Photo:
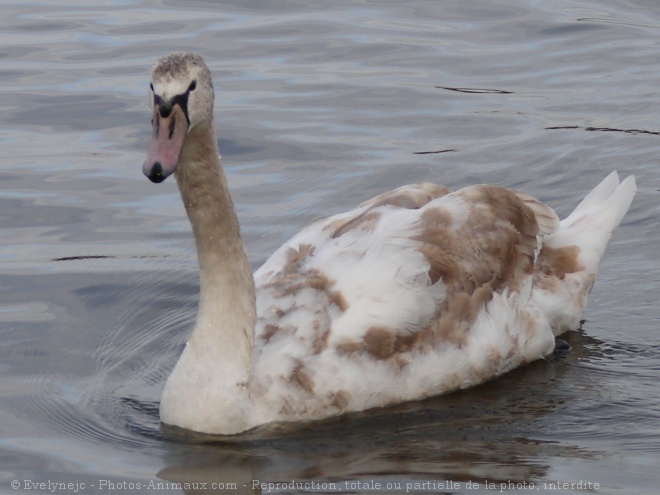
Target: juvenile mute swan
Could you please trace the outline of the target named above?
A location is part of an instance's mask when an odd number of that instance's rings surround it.
[[[213,122],[214,94],[210,72],[201,57],[191,53],[176,52],[158,60],[153,69],[151,87],[153,136],[142,172],[156,184],[174,173],[195,237],[200,270],[200,302],[193,333],[165,386],[160,406],[161,422],[201,433],[231,435],[275,421],[302,422],[427,397],[479,384],[553,352],[555,336],[578,328],[602,256],[614,229],[628,209],[637,188],[632,175],[620,183],[616,172],[609,174],[561,223],[553,210],[529,195],[495,186],[475,185],[452,192],[440,185],[424,183],[405,186],[366,201],[355,209],[311,224],[277,250],[252,276],[218,152]]]

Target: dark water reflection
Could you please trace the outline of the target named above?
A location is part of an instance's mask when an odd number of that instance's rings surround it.
[[[599,482],[597,493],[657,494],[660,444],[658,261],[658,95],[660,9],[652,3],[621,0],[541,3],[532,1],[424,2],[244,2],[107,0],[86,6],[60,0],[51,2],[2,2],[0,63],[0,492],[12,491],[11,480],[20,480],[19,491],[50,492],[25,485],[25,480],[84,483],[83,492],[150,492],[149,483],[222,482],[227,493],[270,491],[252,483],[287,481],[335,483],[337,493],[404,492],[407,483],[437,482],[410,493],[492,493],[484,483],[536,484],[517,493],[557,492],[543,482]],[[220,144],[251,259],[255,268],[279,245],[308,222],[405,183],[432,180],[454,187],[482,181],[523,189],[568,214],[579,198],[612,169],[638,176],[639,194],[605,257],[582,331],[566,337],[573,349],[566,358],[537,363],[473,390],[286,432],[263,431],[239,442],[200,444],[174,442],[160,431],[157,409],[161,388],[183,345],[196,311],[197,271],[191,234],[173,182],[152,186],[139,173],[149,132],[145,98],[149,68],[156,58],[176,48],[202,52],[215,74]],[[207,488],[166,485],[165,493],[213,493]],[[283,487],[277,493],[324,492]],[[560,493],[590,493],[576,485]]]

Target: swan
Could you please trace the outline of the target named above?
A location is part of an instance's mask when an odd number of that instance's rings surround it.
[[[637,188],[633,175],[620,182],[614,171],[584,198],[568,217],[560,221],[552,208],[522,192],[489,185],[473,185],[454,191],[432,183],[407,185],[368,200],[352,210],[313,223],[289,240],[252,275],[219,155],[213,121],[214,93],[210,71],[199,55],[177,51],[158,60],[153,67],[150,91],[153,133],[142,172],[155,184],[174,174],[194,235],[200,270],[199,306],[193,332],[163,389],[159,412],[162,424],[204,434],[236,435],[261,425],[308,421],[419,399],[477,385],[553,352],[556,336],[578,328],[601,258],[612,234],[631,204]]]

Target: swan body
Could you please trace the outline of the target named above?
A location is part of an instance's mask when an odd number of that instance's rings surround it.
[[[409,185],[373,198],[350,211],[313,223],[283,245],[252,276],[220,160],[213,125],[213,90],[210,71],[199,56],[178,51],[157,61],[152,72],[153,138],[142,170],[153,182],[160,182],[174,172],[194,234],[200,266],[200,304],[193,333],[165,386],[160,407],[162,423],[202,433],[232,435],[266,423],[307,421],[436,395],[479,384],[553,352],[555,335],[578,328],[602,256],[614,229],[628,209],[637,188],[632,175],[620,183],[616,171],[609,175],[561,222],[553,210],[529,195],[491,185],[472,185],[453,192],[442,186],[428,183]]]

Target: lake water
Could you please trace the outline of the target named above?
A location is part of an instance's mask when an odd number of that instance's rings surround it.
[[[0,493],[237,493],[494,493],[503,488],[518,493],[656,494],[660,488],[660,311],[657,304],[660,285],[660,176],[660,4],[642,0],[511,0],[378,2],[103,0],[83,6],[77,0],[1,1],[0,56]],[[430,180],[455,188],[480,181],[525,190],[566,214],[588,190],[613,169],[638,176],[639,193],[610,246],[590,300],[583,331],[566,336],[573,349],[567,358],[536,363],[472,390],[312,427],[284,437],[214,445],[182,444],[163,438],[156,411],[161,389],[180,352],[195,315],[198,285],[193,240],[173,179],[154,186],[140,173],[150,131],[146,94],[153,60],[175,49],[195,50],[204,56],[215,77],[217,124],[222,154],[254,268],[282,242],[313,219],[336,213],[379,193],[406,183]]]

